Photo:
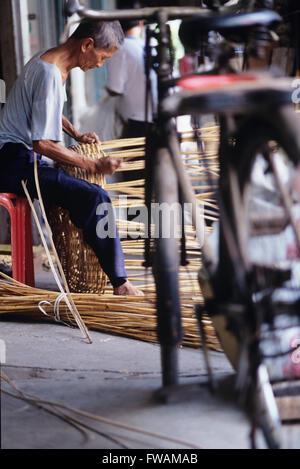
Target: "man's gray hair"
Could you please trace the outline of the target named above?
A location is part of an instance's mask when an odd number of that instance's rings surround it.
[[[94,41],[95,47],[101,49],[109,49],[113,47],[119,48],[123,44],[124,40],[124,34],[121,26],[119,21],[104,22],[102,21],[83,21],[78,27],[72,35],[71,38],[78,40],[89,38],[92,38]]]

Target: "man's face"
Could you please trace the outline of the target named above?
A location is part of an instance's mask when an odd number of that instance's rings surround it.
[[[111,49],[105,49],[95,48],[93,39],[88,39],[83,41],[79,57],[79,67],[85,72],[92,69],[97,68],[101,68],[107,59],[111,58],[116,51],[116,47],[112,47]]]

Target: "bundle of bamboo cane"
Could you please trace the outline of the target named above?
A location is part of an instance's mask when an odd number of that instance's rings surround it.
[[[145,297],[116,297],[112,295],[112,288],[106,285],[106,279],[99,269],[99,264],[93,253],[82,248],[83,244],[82,238],[69,223],[68,214],[58,211],[52,220],[56,242],[66,276],[71,285],[72,297],[83,320],[88,328],[121,335],[151,342],[156,342],[155,284],[151,272],[143,268],[143,256],[144,242],[142,238],[144,231],[143,224],[129,221],[125,218],[118,219],[117,223],[122,243],[129,280],[136,284],[145,293]],[[184,132],[181,137],[181,150],[186,169],[194,186],[199,204],[203,205],[205,218],[212,220],[217,219],[217,207],[213,199],[214,189],[211,184],[217,183],[218,171],[217,149],[219,137],[218,127],[212,126],[201,130],[202,150],[197,143],[194,132]],[[60,298],[58,292],[36,289],[21,285],[5,277],[0,282],[0,315],[9,315],[16,314],[32,319],[59,320],[68,324],[74,323],[69,310]],[[180,286],[182,302],[183,345],[197,347],[201,345],[197,321],[194,314],[194,305],[202,301],[196,274],[201,266],[199,248],[193,228],[185,225],[187,253],[190,264],[180,270]],[[105,142],[100,145],[79,146],[74,149],[94,158],[103,157],[103,152],[124,159],[123,172],[140,170],[144,168],[145,140],[141,138]],[[143,205],[144,195],[144,179],[122,182],[94,180],[80,170],[74,169],[74,176],[84,178],[99,184],[109,192],[115,208],[119,209]],[[204,325],[207,335],[208,346],[216,350],[221,350],[210,319],[204,318]],[[67,259],[62,253],[68,249]],[[141,237],[137,239],[133,235],[138,233]],[[208,172],[210,184],[206,183]],[[105,291],[104,295],[95,294]],[[62,239],[62,229],[65,233]]]
[[[145,297],[120,297],[107,294],[103,295],[93,294],[71,294],[78,311],[86,326],[90,329],[119,335],[149,342],[157,343],[156,330],[156,320],[155,297],[151,284],[149,289],[145,288]],[[65,303],[56,303],[59,296],[58,292],[39,289],[20,284],[0,273],[0,314],[2,318],[20,317],[33,320],[57,321],[69,325],[75,325],[69,310]],[[183,336],[182,345],[193,347],[201,346],[197,322],[194,313],[194,303],[202,299],[191,296],[190,280],[186,283],[186,278],[182,276],[181,289],[183,293],[182,298],[182,314]],[[203,323],[207,334],[208,346],[216,351],[221,349],[210,320],[206,318]]]

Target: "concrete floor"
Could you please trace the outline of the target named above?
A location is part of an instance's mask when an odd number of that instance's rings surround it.
[[[226,389],[214,396],[207,390],[204,364],[200,350],[180,349],[180,384],[203,383],[167,405],[156,403],[152,395],[161,385],[159,346],[129,339],[92,332],[93,344],[89,345],[82,339],[79,331],[59,325],[17,322],[1,322],[0,338],[6,342],[6,363],[1,370],[22,390],[40,398],[66,404],[120,422],[183,440],[199,448],[245,448],[249,446],[248,436],[249,426],[243,413],[236,408],[230,382],[231,368],[223,354],[213,353],[213,366],[217,376],[225,384],[229,378]],[[66,448],[109,449],[120,448],[119,444],[95,434],[86,441],[78,431],[55,417],[24,402],[3,394],[1,405],[2,449],[61,449]],[[189,448],[184,444],[175,444],[166,440],[147,436],[91,421],[90,425],[116,438],[129,448]],[[9,390],[8,386],[2,383],[2,389]]]
[[[179,349],[179,358],[181,393],[174,393],[168,405],[155,402],[154,393],[161,387],[160,346],[92,331],[93,344],[88,344],[82,338],[79,330],[56,324],[5,320],[0,323],[0,339],[6,343],[6,360],[1,369],[21,390],[38,398],[68,405],[117,422],[152,432],[157,435],[143,434],[109,424],[95,421],[76,415],[80,420],[100,433],[88,431],[86,435],[55,416],[28,403],[2,393],[1,402],[1,448],[6,449],[112,449],[124,448],[137,449],[187,449],[191,448],[220,449],[249,449],[249,423],[244,413],[237,405],[234,389],[233,370],[223,353],[211,352],[213,369],[219,385],[216,393],[212,395],[208,389],[206,372],[201,350],[183,348]],[[2,382],[2,390],[17,393],[10,386]],[[261,436],[257,435],[260,447],[264,447]],[[171,441],[164,437],[177,438],[180,442]],[[42,278],[38,286],[45,287]]]

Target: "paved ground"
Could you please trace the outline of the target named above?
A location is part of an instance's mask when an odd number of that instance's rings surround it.
[[[167,405],[159,404],[153,399],[153,393],[161,386],[160,365],[160,351],[159,346],[95,332],[91,334],[94,341],[91,346],[81,339],[79,331],[59,325],[17,322],[1,322],[0,337],[6,344],[6,363],[1,369],[20,389],[40,398],[70,405],[113,420],[188,442],[180,444],[85,419],[87,423],[105,434],[113,436],[118,442],[106,437],[90,433],[87,440],[79,431],[57,418],[21,400],[2,394],[1,409],[2,448],[10,449],[99,448],[111,449],[123,447],[134,448],[188,448],[188,444],[200,448],[247,448],[249,427],[244,414],[236,408],[231,383],[232,370],[223,354],[213,353],[213,368],[224,387],[213,397],[207,389],[205,370],[200,350],[183,349],[179,351],[182,386],[198,383],[194,389],[188,389],[181,396],[173,395],[173,401]],[[15,392],[4,383],[1,389]]]
[[[115,449],[120,448],[167,449],[171,448],[242,449],[249,448],[249,426],[246,416],[237,406],[232,368],[223,353],[212,352],[213,369],[219,385],[217,392],[213,396],[208,390],[206,373],[201,350],[183,348],[179,350],[180,368],[180,393],[173,393],[170,404],[162,404],[155,401],[154,394],[161,387],[160,348],[156,345],[92,331],[93,344],[88,344],[82,339],[79,330],[56,324],[19,322],[10,320],[0,322],[0,339],[6,343],[6,361],[1,370],[21,390],[38,398],[74,407],[128,426],[137,427],[156,435],[145,434],[76,415],[84,424],[97,429],[98,434],[86,429],[86,433],[42,409],[3,393],[1,400],[1,445],[3,449]],[[2,382],[2,390],[17,393],[13,388]],[[41,277],[39,286],[45,286]],[[181,441],[171,441],[163,436]]]

